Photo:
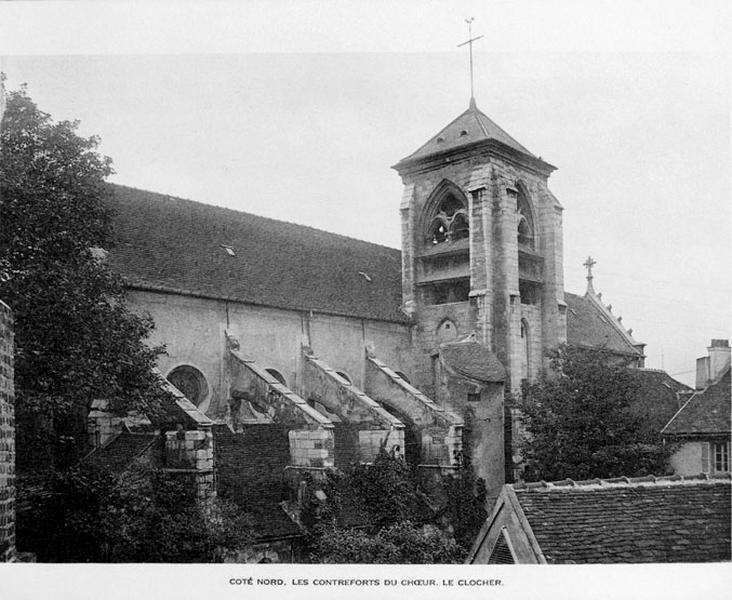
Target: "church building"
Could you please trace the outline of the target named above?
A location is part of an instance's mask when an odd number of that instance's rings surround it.
[[[610,351],[642,367],[644,345],[636,343],[593,290],[591,270],[585,296],[566,294],[563,280],[562,207],[547,185],[554,166],[537,157],[485,115],[471,98],[468,108],[417,150],[393,165],[404,185],[401,203],[395,198],[393,214],[401,216],[402,251],[307,227],[118,185],[110,186],[109,203],[114,212],[116,245],[108,250],[107,261],[126,279],[130,307],[154,318],[153,344],[164,344],[168,352],[159,359],[159,370],[185,396],[188,416],[195,410],[202,443],[211,438],[214,456],[198,465],[217,473],[213,480],[237,490],[262,477],[281,478],[295,489],[305,473],[316,479],[327,469],[372,461],[380,450],[403,455],[428,483],[453,472],[469,457],[477,475],[485,479],[490,502],[513,476],[517,454],[511,443],[511,411],[505,400],[547,368],[547,351],[563,343]],[[119,432],[110,428],[96,438],[100,447],[112,443]]]

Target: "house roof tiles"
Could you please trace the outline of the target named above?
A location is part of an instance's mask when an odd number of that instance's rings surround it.
[[[548,563],[702,562],[730,560],[730,480],[728,476],[720,479],[692,478],[648,478],[579,482],[570,481],[511,486],[545,558]]]
[[[662,434],[674,436],[721,435],[729,436],[732,432],[731,417],[732,412],[730,366],[726,371],[714,382],[703,390],[694,394],[671,419],[662,430]]]

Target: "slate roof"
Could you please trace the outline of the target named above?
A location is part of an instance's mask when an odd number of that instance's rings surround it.
[[[567,341],[569,345],[587,348],[602,348],[611,352],[637,356],[641,354],[618,329],[617,325],[610,322],[610,318],[606,315],[587,297],[565,292],[565,301],[567,305]]]
[[[135,287],[233,300],[288,309],[307,310],[386,321],[407,322],[407,317],[401,311],[401,254],[398,250],[303,226],[118,185],[111,185],[110,206],[116,214],[114,220],[116,244],[109,252],[109,263],[123,275],[130,286]],[[233,256],[224,247],[232,248]]]
[[[496,382],[501,383],[505,381],[506,377],[505,369],[497,357],[488,348],[477,342],[472,340],[445,344],[440,347],[440,355],[447,366],[458,374],[473,379],[485,382]]]
[[[671,419],[663,429],[661,434],[685,437],[703,435],[725,435],[729,436],[732,432],[731,417],[732,412],[730,367],[727,367],[726,371],[713,383],[708,386],[702,391],[695,393]]]
[[[105,445],[92,451],[84,458],[83,462],[91,463],[109,472],[120,473],[126,470],[135,459],[143,455],[155,442],[160,437],[156,434],[151,432],[137,433],[132,433],[128,431],[123,431]]]
[[[730,560],[730,491],[732,486],[728,475],[723,479],[684,479],[679,477],[614,480],[572,483],[513,485],[513,489],[533,533],[548,563],[636,563],[659,562],[710,562]]]
[[[132,288],[231,300],[287,309],[304,310],[409,324],[409,319],[399,308],[402,302],[401,251],[307,227],[119,185],[110,185],[109,205],[115,213],[114,222],[116,245],[109,249],[108,260]],[[606,347],[610,351],[639,354],[586,297],[566,293],[569,344],[589,347]],[[231,256],[222,245],[230,247],[235,255]]]
[[[490,140],[495,140],[508,147],[532,158],[537,159],[534,155],[482,112],[477,107],[472,100],[469,108],[446,126],[414,152],[400,161],[396,166],[397,168],[403,163],[412,162],[439,153],[469,145]]]

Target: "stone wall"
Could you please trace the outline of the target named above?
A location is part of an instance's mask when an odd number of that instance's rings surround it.
[[[9,307],[0,300],[0,562],[13,561],[15,556],[15,446],[14,423],[14,369],[13,316]]]

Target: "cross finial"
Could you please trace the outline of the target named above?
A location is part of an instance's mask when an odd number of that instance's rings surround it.
[[[589,255],[587,259],[583,264],[587,270],[587,274],[586,278],[588,283],[587,288],[587,293],[594,292],[592,281],[593,279],[592,268],[597,262]]]
[[[472,48],[473,42],[485,36],[482,35],[472,38],[472,22],[474,21],[474,17],[470,18],[465,20],[468,26],[469,32],[468,40],[458,45],[457,47],[461,47],[465,45],[469,45],[470,83],[471,94],[470,103],[471,108],[475,106],[474,91],[473,68],[473,53]]]

